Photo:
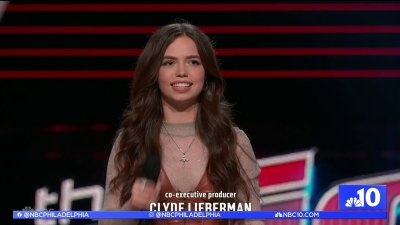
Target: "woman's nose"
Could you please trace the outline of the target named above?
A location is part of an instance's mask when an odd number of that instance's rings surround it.
[[[177,74],[176,76],[179,77],[186,77],[188,76],[186,67],[184,63],[179,63]]]

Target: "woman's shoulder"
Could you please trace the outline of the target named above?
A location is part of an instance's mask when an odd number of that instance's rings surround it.
[[[246,146],[251,148],[250,140],[248,136],[244,130],[237,126],[234,127],[234,128],[237,138],[237,140],[238,144],[249,145],[250,145],[250,146]]]
[[[244,130],[236,126],[234,129],[236,133],[237,139],[237,144],[238,148],[237,149],[237,153],[239,156],[243,154],[247,155],[251,158],[254,158],[254,153],[252,145],[250,140],[248,136]]]
[[[260,171],[254,151],[250,140],[248,136],[245,131],[238,127],[234,127],[237,137],[237,145],[236,152],[239,160],[242,165],[242,167],[246,172],[250,178],[254,178],[257,177]]]
[[[114,134],[113,138],[112,139],[111,156],[115,156],[115,155],[120,149],[121,141],[123,133],[123,130],[122,129],[118,129]]]

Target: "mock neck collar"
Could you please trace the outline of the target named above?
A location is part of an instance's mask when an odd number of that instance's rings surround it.
[[[163,125],[161,129],[161,133],[165,135],[168,135],[168,133],[172,136],[179,136],[183,137],[196,135],[195,134],[195,123],[193,122],[175,123],[163,122]]]

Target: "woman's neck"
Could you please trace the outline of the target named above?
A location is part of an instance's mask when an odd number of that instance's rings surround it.
[[[194,122],[184,123],[172,123],[164,122],[162,126],[161,133],[168,136],[170,135],[173,136],[186,137],[195,135],[195,126]]]
[[[164,121],[168,123],[187,123],[194,122],[196,117],[198,108],[198,104],[196,104],[181,110],[177,110],[176,108],[172,107],[169,105],[163,105],[164,117]]]

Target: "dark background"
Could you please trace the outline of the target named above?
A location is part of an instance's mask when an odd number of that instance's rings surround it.
[[[227,11],[222,7],[220,11],[172,11],[167,7],[165,11],[128,11],[120,12],[66,11],[14,10],[6,11],[0,23],[0,147],[2,155],[0,162],[3,168],[3,184],[11,198],[11,202],[2,204],[7,219],[12,211],[34,206],[34,194],[36,189],[46,186],[53,192],[59,192],[61,181],[68,178],[74,178],[76,187],[98,184],[103,185],[105,181],[105,169],[114,133],[118,128],[120,116],[128,101],[130,78],[137,54],[113,55],[102,54],[94,55],[76,54],[67,56],[56,49],[142,49],[150,33],[56,33],[28,33],[6,30],[23,26],[54,27],[73,26],[159,26],[172,22],[177,18],[183,18],[201,27],[214,26],[290,26],[295,28],[305,26],[328,26],[356,27],[365,26],[368,31],[360,32],[338,31],[289,32],[209,32],[217,49],[256,48],[289,49],[308,48],[296,54],[267,54],[254,55],[245,51],[240,54],[219,54],[220,65],[227,82],[226,99],[234,105],[235,122],[248,134],[258,158],[284,154],[314,147],[318,148],[315,160],[314,192],[310,203],[313,209],[323,193],[337,180],[398,170],[400,165],[400,3],[395,1],[359,1],[285,2],[291,4],[302,4],[357,3],[366,5],[370,3],[393,4],[394,9],[344,10],[267,10]],[[311,49],[324,49],[361,48],[350,53],[334,54],[330,53],[306,54]],[[89,206],[89,201],[73,203],[76,210],[86,210]],[[34,52],[38,49],[46,49],[53,54],[46,56]],[[103,75],[88,77],[91,71],[110,72]],[[381,49],[381,53],[369,54],[364,49]],[[60,76],[60,71],[70,71],[73,76]],[[223,71],[234,71],[240,75],[234,77]],[[251,3],[278,3],[270,1],[254,1]],[[392,28],[385,32],[377,31],[388,26]],[[10,6],[29,2],[18,1]],[[277,71],[286,73],[281,77]],[[154,1],[150,3],[168,3]],[[237,1],[233,3],[249,3]]]

